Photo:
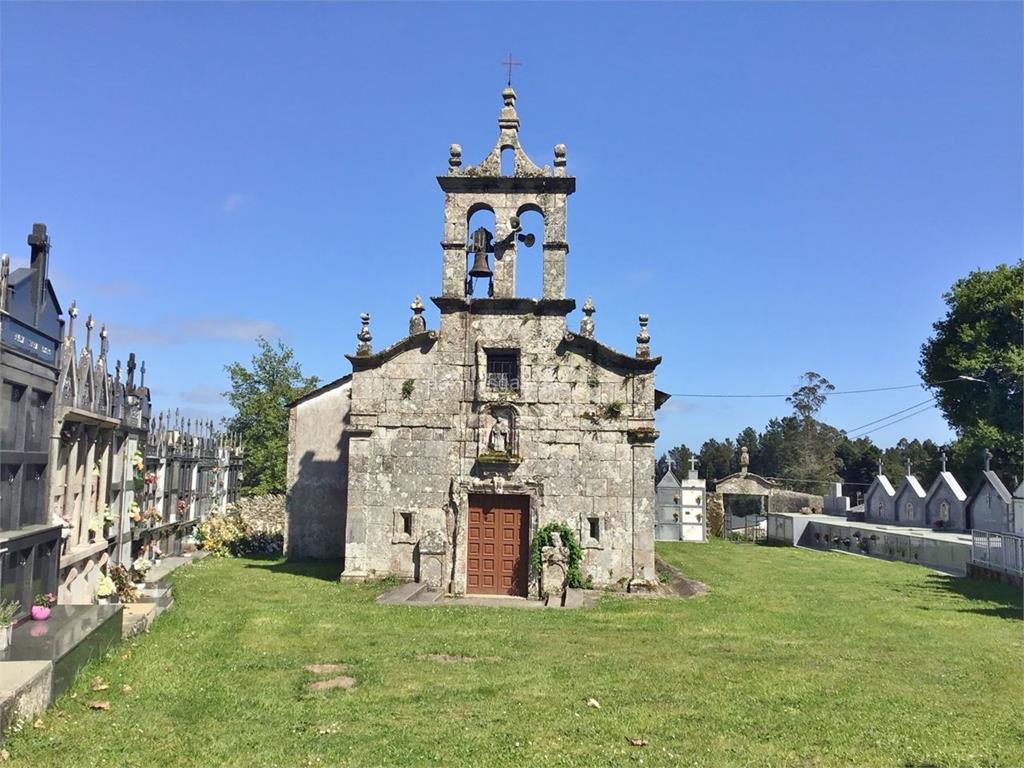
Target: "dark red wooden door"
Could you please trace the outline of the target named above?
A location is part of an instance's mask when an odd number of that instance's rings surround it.
[[[527,542],[528,498],[519,496],[501,496],[471,495],[469,501],[467,559],[467,592],[473,594],[503,594],[524,596],[527,592]]]

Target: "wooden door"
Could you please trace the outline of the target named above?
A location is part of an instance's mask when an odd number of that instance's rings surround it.
[[[467,594],[496,594],[525,596],[527,592],[528,551],[527,534],[529,499],[522,496],[471,495],[469,499],[467,558]]]

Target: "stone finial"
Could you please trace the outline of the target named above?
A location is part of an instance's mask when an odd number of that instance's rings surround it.
[[[749,458],[748,449],[746,446],[740,446],[741,454],[739,460],[741,474],[747,474],[748,472],[750,460]]]
[[[424,308],[420,296],[416,295],[410,306],[413,314],[409,322],[409,335],[424,333],[426,329],[425,320],[423,316]]]
[[[85,345],[83,349],[83,353],[87,352],[91,352],[91,333],[94,326],[94,322],[91,312],[87,318],[85,325],[87,332]]]
[[[76,302],[72,301],[68,309],[68,317],[69,317],[67,329],[65,336],[65,341],[69,344],[74,341],[74,321],[78,315],[78,311]]]
[[[878,477],[883,475],[883,463],[882,458],[879,458],[877,462],[877,473]]]
[[[947,469],[947,456],[945,451],[940,453],[941,463],[941,471],[946,473]]]
[[[104,361],[106,360],[108,349],[108,332],[105,324],[102,324],[99,336],[100,338],[100,359]]]
[[[566,155],[566,145],[561,143],[554,146],[554,166],[557,168],[564,168],[567,162]]]
[[[452,143],[449,148],[450,155],[449,160],[449,168],[454,170],[459,168],[462,164],[462,149],[460,145],[456,143]]]
[[[143,387],[145,385],[145,381],[146,365],[144,360],[143,360],[139,369],[140,373],[140,387]]]
[[[589,338],[593,338],[595,329],[595,324],[592,315],[597,311],[590,296],[587,297],[582,308],[584,315],[580,323],[580,335]]]
[[[984,471],[990,471],[990,467],[992,455],[991,451],[987,447],[983,453],[984,465]]]
[[[499,117],[499,127],[502,129],[509,129],[513,131],[517,131],[520,124],[515,108],[516,95],[514,90],[510,87],[506,87],[502,92],[502,96],[504,104]]]
[[[119,358],[115,362],[115,383],[120,386],[121,374],[121,362]]]
[[[639,314],[639,321],[640,328],[636,338],[637,344],[635,356],[639,358],[650,358],[650,347],[649,349],[650,336],[647,330],[649,318],[647,314]]]
[[[371,343],[372,339],[372,335],[369,328],[370,317],[369,313],[362,313],[360,316],[361,326],[357,334],[358,343],[356,349],[356,356],[368,356],[372,354],[372,348]]]
[[[906,461],[906,476],[908,477],[912,476],[912,463],[910,458],[908,457]]]
[[[7,306],[7,301],[9,274],[9,270],[10,260],[8,254],[4,253],[0,257],[0,310],[6,310]]]

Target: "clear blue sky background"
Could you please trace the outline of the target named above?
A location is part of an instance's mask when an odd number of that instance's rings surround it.
[[[361,310],[371,312],[375,345],[383,347],[405,334],[411,296],[439,293],[442,197],[434,177],[445,172],[449,142],[462,143],[466,162],[476,163],[494,143],[506,52],[525,62],[514,74],[524,147],[537,163],[551,163],[551,146],[564,141],[579,190],[570,200],[568,295],[595,298],[598,338],[621,350],[632,351],[638,312],[649,312],[659,388],[676,393],[789,392],[806,369],[823,373],[841,389],[916,383],[919,347],[943,312],[942,293],[970,270],[1017,260],[1022,251],[1022,7],[1020,3],[584,4],[44,4],[2,4],[2,209],[0,245],[18,264],[28,259],[25,238],[34,220],[48,223],[53,240],[52,275],[60,298],[110,325],[112,355],[145,357],[158,405],[214,419],[226,412],[224,362],[249,358],[257,332],[293,345],[305,371],[328,381],[347,372]],[[783,400],[707,400],[677,396],[659,415],[660,449],[735,434],[788,411]],[[924,399],[921,390],[832,398],[822,416],[837,427],[851,428]],[[949,438],[942,416],[933,411],[871,435],[883,446],[907,436]],[[524,265],[526,286],[537,286],[537,262]]]

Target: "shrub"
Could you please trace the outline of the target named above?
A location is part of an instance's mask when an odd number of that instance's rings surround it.
[[[215,514],[208,520],[199,525],[196,532],[199,547],[215,556],[242,556],[258,554],[279,555],[283,550],[283,535],[278,532],[270,532],[254,530],[244,522],[236,512],[223,516]]]

